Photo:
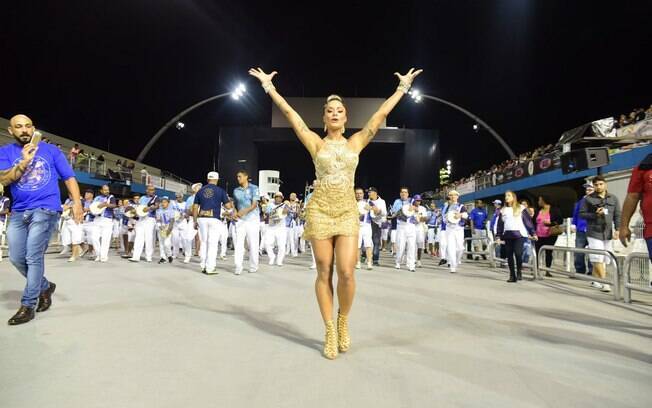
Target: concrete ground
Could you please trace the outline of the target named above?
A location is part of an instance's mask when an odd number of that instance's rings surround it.
[[[562,278],[537,282],[505,283],[506,275],[481,264],[466,264],[454,275],[429,260],[416,273],[384,266],[357,272],[358,292],[350,320],[352,349],[333,362],[322,358],[323,327],[313,293],[314,271],[308,269],[309,257],[289,258],[283,268],[264,265],[254,274],[232,275],[232,258],[220,264],[229,270],[210,277],[199,273],[197,264],[132,264],[114,256],[107,265],[84,260],[71,265],[56,256],[48,254],[47,275],[58,285],[53,307],[28,324],[12,327],[0,323],[0,407],[228,407],[652,407],[652,302],[628,306],[611,301],[611,297],[588,288],[586,283]],[[7,319],[17,310],[24,280],[5,259],[0,265],[0,308],[2,319]],[[382,263],[393,265],[385,254]]]

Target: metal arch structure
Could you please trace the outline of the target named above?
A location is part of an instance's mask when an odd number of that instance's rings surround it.
[[[508,154],[511,159],[516,159],[516,156],[513,151],[500,135],[485,122],[481,119],[472,113],[465,109],[451,102],[444,99],[426,94],[418,94],[423,98],[429,99],[444,104],[453,108],[463,113],[485,128],[500,144]]]
[[[171,119],[161,128],[157,132],[148,142],[139,154],[136,160],[138,162],[142,162],[148,153],[149,151],[158,140],[167,130],[171,126],[181,119],[184,116],[195,109],[209,102],[228,96],[232,94],[232,92],[227,92],[225,93],[219,94],[205,99],[189,107],[178,114]]]

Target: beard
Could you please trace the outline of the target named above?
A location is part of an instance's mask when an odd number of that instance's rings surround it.
[[[31,136],[29,134],[25,133],[21,133],[19,136],[14,135],[14,139],[20,144],[24,146],[24,145],[28,144],[31,140]]]

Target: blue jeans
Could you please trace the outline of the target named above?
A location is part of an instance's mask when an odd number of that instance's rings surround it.
[[[585,254],[576,253],[574,256],[574,264],[576,273],[580,273],[585,274],[587,273],[586,269]],[[588,247],[588,242],[587,237],[585,232],[576,231],[575,248],[584,248]],[[588,273],[590,276],[592,273],[592,264],[593,263],[589,262]]]
[[[30,210],[13,212],[10,217],[7,229],[7,235],[10,261],[27,280],[21,301],[22,306],[35,307],[40,293],[49,288],[50,284],[44,276],[44,255],[48,245],[50,237],[55,230],[59,219],[59,213],[51,210],[43,209]]]
[[[525,264],[529,263],[530,259],[530,252],[532,249],[531,241],[527,238],[524,238],[523,244],[522,257],[522,263]]]

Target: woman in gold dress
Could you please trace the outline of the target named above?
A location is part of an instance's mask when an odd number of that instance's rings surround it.
[[[275,89],[272,80],[277,72],[266,73],[260,68],[249,70],[249,74],[260,80],[262,86],[285,116],[299,139],[311,155],[315,167],[316,177],[315,190],[306,208],[306,222],[303,239],[310,240],[316,261],[318,275],[315,284],[317,299],[326,330],[324,350],[324,356],[329,359],[335,359],[338,353],[348,351],[351,342],[348,332],[348,318],[355,291],[354,272],[358,254],[357,243],[358,239],[359,217],[354,191],[354,180],[359,154],[371,141],[386,118],[410,87],[415,77],[423,71],[412,68],[406,75],[395,74],[400,82],[394,94],[388,98],[372,116],[363,129],[346,139],[344,135],[347,118],[346,105],[338,95],[329,96],[324,107],[324,129],[327,134],[324,139],[308,128],[300,116]],[[337,329],[333,320],[333,274],[334,260],[338,276],[337,291],[339,305]]]

